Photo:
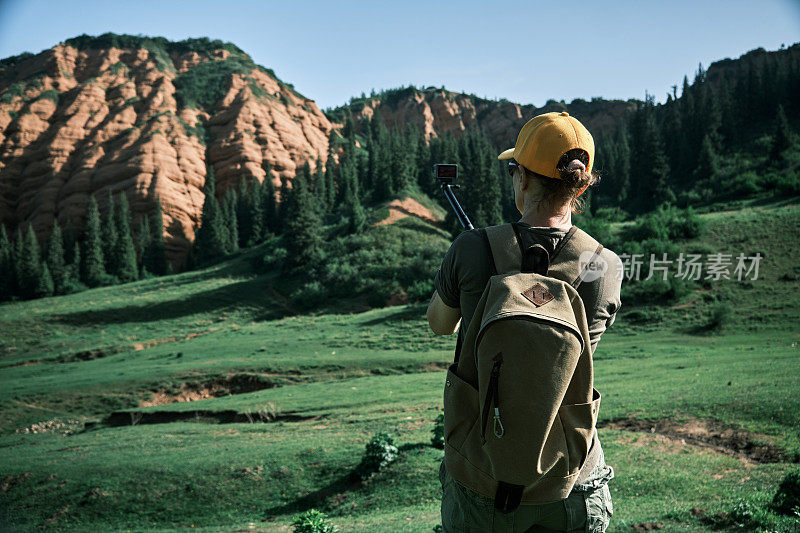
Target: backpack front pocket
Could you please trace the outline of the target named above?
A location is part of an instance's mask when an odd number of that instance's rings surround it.
[[[592,388],[592,402],[587,403],[563,405],[559,408],[558,415],[565,434],[568,456],[569,470],[571,474],[580,470],[587,456],[592,443],[594,429],[596,424],[601,396],[599,392]]]
[[[445,442],[457,450],[461,448],[468,434],[478,419],[478,393],[477,389],[465,381],[456,374],[457,364],[452,364],[448,370],[444,390],[444,434]]]

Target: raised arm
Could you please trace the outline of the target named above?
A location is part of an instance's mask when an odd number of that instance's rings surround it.
[[[456,308],[450,307],[443,302],[437,291],[435,290],[428,306],[426,315],[430,327],[433,332],[438,335],[449,335],[456,332],[461,319],[461,313],[460,308]]]

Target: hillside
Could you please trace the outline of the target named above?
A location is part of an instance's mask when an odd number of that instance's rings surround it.
[[[326,159],[331,124],[311,99],[305,98],[232,44],[203,38],[174,42],[159,38],[106,35],[96,37],[82,36],[68,40],[38,54],[25,54],[0,61],[0,221],[11,234],[19,224],[31,222],[41,239],[50,233],[54,216],[67,232],[82,231],[89,195],[94,195],[104,210],[109,192],[126,194],[134,216],[151,213],[156,196],[162,201],[167,255],[173,262],[181,260],[193,241],[204,199],[203,188],[209,167],[214,169],[219,192],[238,185],[242,179],[260,182],[269,177],[279,188],[281,177],[292,178],[300,165]]]
[[[424,320],[424,304],[361,311],[336,304],[326,312],[296,316],[291,302],[273,290],[279,271],[255,274],[253,266],[275,243],[269,242],[204,269],[53,298],[1,304],[0,309],[0,409],[0,467],[3,499],[0,521],[17,532],[50,529],[111,530],[156,530],[175,529],[287,531],[295,515],[312,508],[324,510],[343,531],[384,532],[430,532],[438,522],[440,489],[435,474],[443,453],[430,444],[434,422],[441,409],[444,369],[453,356],[455,338],[432,335]],[[758,279],[702,281],[675,301],[657,305],[636,305],[628,280],[623,283],[623,309],[595,352],[595,384],[603,396],[597,427],[607,460],[616,470],[610,485],[616,509],[610,531],[792,531],[793,517],[776,514],[768,506],[780,482],[800,461],[797,402],[800,301],[786,297],[800,290],[800,205],[791,199],[741,204],[734,210],[700,215],[706,229],[694,238],[672,242],[684,253],[764,254]],[[380,242],[436,236],[439,255],[448,242],[433,225],[408,217],[392,225],[371,227],[364,233],[375,240],[347,252],[381,256]],[[354,475],[368,439],[378,431],[390,431],[399,446],[398,460],[365,481]],[[731,304],[730,314],[714,330],[706,328],[719,301]],[[613,241],[630,228],[626,221],[611,227]]]

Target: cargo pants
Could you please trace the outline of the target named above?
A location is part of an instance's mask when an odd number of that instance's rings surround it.
[[[566,499],[556,502],[538,505],[520,505],[517,510],[507,514],[495,509],[493,499],[484,497],[456,482],[447,472],[443,460],[440,466],[439,477],[443,490],[441,516],[444,533],[485,533],[489,532],[504,533],[527,533],[576,532],[603,533],[609,524],[613,509],[608,483],[614,476],[614,469],[606,464],[602,453],[597,464],[583,484],[576,485]]]

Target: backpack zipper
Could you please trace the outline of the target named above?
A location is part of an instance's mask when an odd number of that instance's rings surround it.
[[[484,404],[484,410],[482,420],[482,440],[485,444],[485,432],[488,419],[489,404],[494,403],[493,433],[498,438],[502,438],[505,432],[500,416],[499,405],[499,378],[500,368],[503,361],[502,354],[500,351],[493,359],[494,363],[490,375],[487,391],[487,395]]]

